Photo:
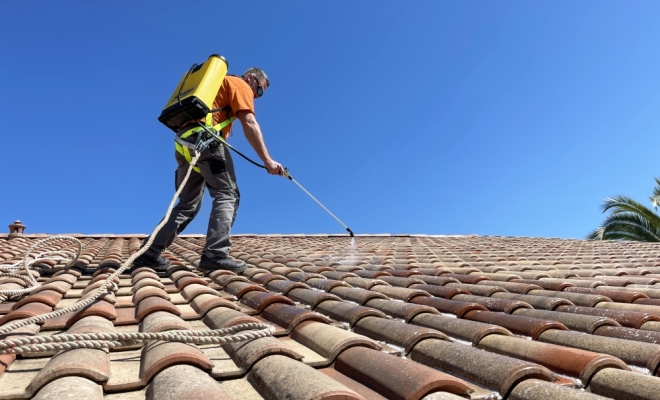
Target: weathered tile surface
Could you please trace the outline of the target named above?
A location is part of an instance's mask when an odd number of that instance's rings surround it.
[[[358,236],[353,245],[346,236],[262,235],[236,235],[231,256],[246,262],[249,268],[240,276],[224,271],[205,273],[196,269],[204,243],[204,236],[184,236],[178,238],[164,254],[173,264],[165,274],[142,267],[115,280],[117,291],[78,311],[11,333],[11,337],[51,335],[66,332],[81,335],[102,332],[157,332],[222,329],[246,323],[266,323],[274,326],[275,336],[237,344],[129,343],[111,351],[93,348],[0,355],[0,398],[93,398],[124,399],[210,398],[225,399],[482,399],[500,397],[512,399],[645,399],[660,395],[660,332],[660,244],[501,237]],[[76,266],[63,271],[63,262],[45,260],[34,274],[42,286],[30,295],[0,303],[0,325],[69,306],[91,295],[140,246],[143,236],[79,236],[84,248]],[[19,235],[10,239],[0,235],[0,263],[15,263],[40,236]],[[21,278],[0,276],[0,289],[20,289],[27,285]],[[73,244],[52,244],[48,250],[74,250]]]

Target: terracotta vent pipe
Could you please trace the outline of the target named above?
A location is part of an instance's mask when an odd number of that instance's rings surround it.
[[[8,239],[23,236],[24,231],[26,228],[26,226],[22,224],[20,220],[16,220],[13,224],[9,225],[9,228],[10,232],[8,236]]]

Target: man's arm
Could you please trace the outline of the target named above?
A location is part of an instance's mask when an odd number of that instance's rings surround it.
[[[254,113],[247,111],[239,111],[236,116],[240,120],[246,138],[257,154],[263,162],[268,171],[269,174],[276,175],[281,175],[283,172],[282,165],[271,158],[265,145],[259,124],[258,124]]]

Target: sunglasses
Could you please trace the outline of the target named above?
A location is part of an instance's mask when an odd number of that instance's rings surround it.
[[[253,77],[257,84],[256,98],[258,98],[262,96],[264,92],[264,88],[260,85],[258,80],[253,75]]]

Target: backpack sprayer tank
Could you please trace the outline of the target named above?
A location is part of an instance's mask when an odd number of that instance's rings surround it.
[[[203,118],[213,109],[213,102],[227,73],[228,64],[225,58],[216,54],[212,54],[207,61],[200,65],[193,65],[189,71],[184,75],[179,84],[170,98],[158,119],[176,133],[184,123]]]

